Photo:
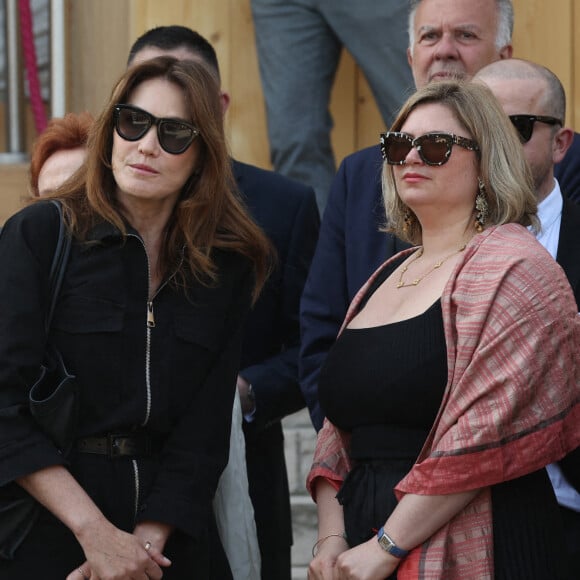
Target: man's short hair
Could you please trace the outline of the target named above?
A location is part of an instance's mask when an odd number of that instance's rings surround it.
[[[195,31],[187,27],[178,25],[171,25],[169,26],[161,26],[148,30],[135,41],[130,50],[127,65],[130,66],[138,52],[148,47],[153,47],[168,51],[183,48],[199,56],[205,64],[212,68],[217,74],[218,80],[220,75],[218,62],[216,53],[213,47],[205,38]]]

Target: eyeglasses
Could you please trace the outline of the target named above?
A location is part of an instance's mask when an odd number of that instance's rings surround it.
[[[535,122],[541,122],[550,125],[563,125],[563,121],[557,118],[549,116],[523,115],[510,115],[509,117],[512,123],[518,132],[521,142],[524,143],[528,142],[532,136]]]
[[[472,151],[479,151],[479,147],[475,141],[449,133],[428,133],[415,138],[405,132],[387,132],[381,134],[380,140],[382,156],[390,165],[403,165],[411,149],[415,147],[420,157],[429,166],[441,166],[448,161],[454,144]]]
[[[158,118],[140,108],[126,104],[117,104],[114,108],[115,129],[120,137],[128,141],[136,141],[140,139],[148,132],[152,125],[157,125],[157,135],[160,146],[169,154],[182,154],[199,134],[199,130],[191,124],[181,120],[166,118]]]

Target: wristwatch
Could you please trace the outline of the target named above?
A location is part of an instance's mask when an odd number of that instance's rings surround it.
[[[377,537],[378,542],[382,549],[399,559],[405,558],[409,552],[397,546],[393,540],[388,536],[383,527],[381,527],[378,532]]]

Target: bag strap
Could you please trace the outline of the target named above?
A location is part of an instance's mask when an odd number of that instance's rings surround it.
[[[61,203],[56,200],[50,200],[57,208],[59,215],[59,231],[57,243],[49,275],[49,294],[50,298],[49,307],[45,320],[45,331],[48,334],[56,304],[62,283],[71,248],[71,236],[67,230],[63,214]]]

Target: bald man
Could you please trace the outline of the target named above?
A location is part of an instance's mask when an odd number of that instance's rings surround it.
[[[576,300],[580,306],[580,207],[567,200],[562,194],[558,180],[554,178],[554,165],[564,158],[573,139],[573,131],[565,126],[566,102],[564,90],[560,81],[549,69],[531,62],[517,59],[497,61],[485,67],[476,74],[473,80],[485,83],[492,91],[510,118],[522,141],[525,155],[532,172],[538,203],[538,215],[542,228],[537,238],[564,269],[575,294]],[[557,497],[565,527],[566,537],[575,577],[580,577],[580,451],[571,454],[559,464],[548,465],[547,469]]]

